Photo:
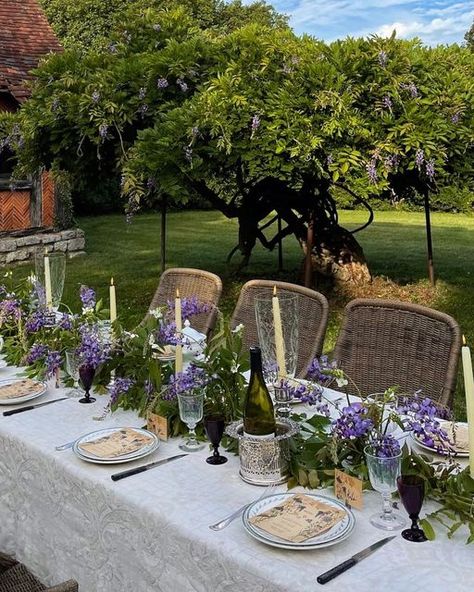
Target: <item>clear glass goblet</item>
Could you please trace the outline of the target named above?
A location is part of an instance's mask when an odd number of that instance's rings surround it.
[[[401,452],[397,455],[389,457],[381,457],[377,456],[372,446],[367,446],[364,451],[367,463],[369,476],[372,487],[382,495],[383,501],[383,507],[382,512],[378,512],[370,517],[370,523],[374,526],[381,529],[390,531],[402,528],[406,523],[405,519],[397,512],[393,511],[391,499],[391,494],[397,490],[397,479],[401,473]]]
[[[79,382],[80,375],[79,374],[80,361],[78,356],[74,351],[70,350],[71,351],[66,351],[66,371],[72,380],[74,381],[72,389],[68,389],[67,396],[73,398],[78,398],[82,396],[82,393],[80,389]]]
[[[185,394],[178,394],[178,401],[180,418],[187,426],[189,430],[188,440],[180,445],[179,448],[184,451],[188,452],[192,452],[200,450],[206,445],[197,441],[195,430],[196,426],[203,418],[204,393],[189,394]]]

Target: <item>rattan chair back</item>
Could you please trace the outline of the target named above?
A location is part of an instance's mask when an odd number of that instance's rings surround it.
[[[258,341],[257,325],[255,310],[255,299],[257,295],[267,293],[271,297],[274,286],[276,286],[279,294],[289,293],[298,295],[298,332],[299,338],[297,376],[304,377],[308,367],[314,357],[321,355],[328,318],[328,303],[325,296],[313,290],[291,283],[269,280],[251,280],[242,287],[239,298],[232,316],[231,325],[234,328],[240,324],[244,325],[243,341],[246,348],[257,345]]]
[[[68,581],[53,587],[46,587],[23,565],[10,556],[0,552],[0,588],[1,592],[78,592],[78,583],[74,580],[68,580]]]
[[[371,299],[357,299],[350,302],[345,308],[343,321],[334,352],[334,358],[358,387],[363,395],[379,393],[392,386],[399,386],[402,393],[412,393],[421,388],[424,395],[451,408],[457,377],[457,368],[461,345],[461,333],[457,322],[447,314],[419,305],[399,301]]]
[[[161,276],[158,287],[149,306],[149,310],[165,306],[176,297],[177,289],[182,298],[188,298],[195,296],[200,302],[208,304],[210,308],[209,312],[199,314],[193,317],[191,321],[192,327],[203,333],[208,334],[214,326],[217,316],[217,307],[222,291],[222,281],[217,275],[203,270],[188,268],[170,268],[164,272]]]

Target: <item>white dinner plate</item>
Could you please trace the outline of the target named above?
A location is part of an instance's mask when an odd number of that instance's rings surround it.
[[[0,405],[14,405],[26,402],[34,399],[43,395],[47,390],[47,386],[45,382],[36,380],[32,380],[37,386],[37,391],[24,395],[20,397],[5,399],[0,399]],[[23,378],[9,378],[11,379],[0,380],[0,386],[4,386],[20,382],[27,379]]]
[[[154,452],[158,447],[160,442],[157,436],[150,431],[139,428],[130,428],[119,427],[115,428],[110,428],[92,432],[83,436],[76,440],[72,447],[73,451],[78,457],[87,462],[98,464],[117,464],[129,462],[142,458]],[[92,442],[102,437],[110,435],[124,429],[131,429],[140,434],[145,434],[151,437],[152,441],[138,450],[124,455],[113,457],[98,457],[81,449],[80,445],[88,442]]]
[[[438,454],[442,456],[447,456],[449,455],[448,451],[443,450],[439,451],[435,448],[430,447],[422,442],[411,432],[411,437],[413,441],[418,446],[423,449],[428,451],[433,454]],[[450,454],[458,458],[465,458],[469,457],[469,451],[463,451],[457,452],[457,451]],[[462,422],[456,422],[456,426],[457,425],[467,426],[469,424]],[[447,431],[449,437],[449,429],[443,428]],[[440,420],[441,424],[444,420]]]
[[[355,518],[351,511],[340,501],[324,496],[305,492],[304,494],[284,493],[279,493],[268,496],[249,505],[242,516],[244,527],[251,536],[262,543],[279,548],[293,550],[312,550],[327,547],[343,541],[351,535],[355,525]],[[306,540],[300,543],[294,543],[271,534],[257,527],[250,522],[251,518],[287,500],[295,495],[304,495],[315,499],[344,511],[345,515],[341,521],[329,530],[317,536]]]

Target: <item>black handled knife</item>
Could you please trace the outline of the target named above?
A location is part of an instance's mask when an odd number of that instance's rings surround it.
[[[156,467],[178,459],[187,456],[187,454],[178,454],[149,464],[134,468],[118,473],[111,475],[111,478],[114,482],[136,474],[152,469]]]
[[[372,553],[386,544],[396,537],[396,535],[390,536],[380,540],[363,550],[357,553],[347,560],[317,577],[317,582],[320,584],[324,584],[341,574],[355,565],[365,558],[372,554]]]
[[[9,416],[38,408],[60,401],[68,399],[68,397],[64,397],[56,399],[47,401],[37,404],[10,410],[3,412],[3,416]]]

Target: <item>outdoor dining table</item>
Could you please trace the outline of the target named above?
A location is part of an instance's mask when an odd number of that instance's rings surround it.
[[[351,537],[334,546],[312,551],[288,551],[266,546],[248,536],[239,518],[221,532],[210,531],[209,526],[239,507],[259,497],[262,489],[243,482],[239,476],[239,459],[230,453],[226,465],[212,466],[206,463],[207,448],[170,463],[116,482],[111,480],[112,473],[174,455],[178,452],[179,437],[162,443],[152,456],[123,465],[100,466],[83,462],[70,450],[56,451],[55,447],[92,431],[115,426],[143,426],[144,420],[132,412],[118,411],[99,423],[91,418],[101,412],[106,401],[103,396],[93,405],[79,405],[76,399],[69,399],[9,417],[0,416],[0,550],[12,553],[48,585],[70,578],[76,579],[82,592],[312,592],[320,588],[316,577],[388,534],[370,525],[368,516],[382,506],[379,493],[365,492],[363,511],[353,510],[357,523]],[[474,545],[465,545],[466,533],[461,528],[450,540],[440,531],[435,541],[418,544],[409,542],[399,536],[366,559],[324,586],[328,591],[381,590],[411,592],[447,590],[451,592],[471,590],[474,583]],[[64,396],[67,390],[51,387],[41,401]],[[0,379],[12,377],[19,369],[7,368],[0,371]],[[426,501],[421,514],[436,507]],[[334,496],[331,490],[321,490],[322,495]],[[327,391],[328,398],[339,396],[333,391]],[[280,485],[276,491],[286,491],[286,485]]]

